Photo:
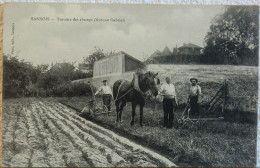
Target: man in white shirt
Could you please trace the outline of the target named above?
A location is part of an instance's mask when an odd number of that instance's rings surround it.
[[[192,116],[199,114],[199,105],[198,101],[200,96],[202,96],[201,89],[201,87],[196,83],[198,83],[198,79],[194,78],[190,78],[191,86],[188,92],[188,102],[190,105],[190,109],[191,115],[194,115]]]
[[[168,77],[166,77],[166,83],[162,85],[159,91],[159,95],[160,94],[164,97],[163,100],[164,119],[164,124],[163,126],[168,128],[172,128],[173,124],[174,115],[173,113],[173,109],[178,105],[177,103],[177,99],[176,95],[175,86],[171,83],[171,79]]]
[[[107,108],[109,112],[111,108],[111,104],[112,96],[113,96],[111,88],[108,84],[107,80],[103,80],[103,84],[105,84],[99,88],[95,94],[96,95],[100,93],[102,94],[103,103]]]

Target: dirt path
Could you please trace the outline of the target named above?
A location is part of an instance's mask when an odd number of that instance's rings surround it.
[[[97,125],[78,116],[76,112],[59,103],[44,100],[30,99],[11,99],[4,101],[3,109],[3,149],[2,166],[21,167],[62,167],[66,166],[71,167],[87,167],[93,166],[97,167],[126,166],[143,166],[147,167],[164,166],[177,166],[164,157],[152,151],[132,142],[127,139],[120,136],[111,131]]]

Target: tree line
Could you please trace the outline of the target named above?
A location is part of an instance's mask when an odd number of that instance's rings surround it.
[[[84,72],[76,68],[73,63],[57,63],[53,65],[44,64],[35,66],[31,63],[23,60],[19,60],[17,56],[13,56],[4,54],[3,59],[3,98],[21,97],[38,96],[48,97],[55,96],[69,96],[67,97],[76,96],[82,96],[92,92],[89,85],[85,83],[80,83],[72,84],[71,81],[79,79],[89,78],[93,76],[93,68],[94,62],[109,55],[114,54],[113,51],[106,53],[102,50],[95,46],[89,55],[85,57],[83,63],[87,69],[87,72]]]
[[[80,84],[72,85],[71,80],[87,78],[93,76],[89,73],[85,73],[75,69],[75,66],[71,63],[58,63],[50,66],[48,65],[39,65],[35,66],[30,63],[18,59],[17,57],[8,55],[3,55],[3,98],[17,97],[34,96],[46,96],[44,97],[53,96],[80,96],[85,94],[90,91],[90,87],[84,84]]]

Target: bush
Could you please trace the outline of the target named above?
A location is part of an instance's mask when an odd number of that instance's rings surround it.
[[[77,84],[73,84],[71,88],[72,94],[72,96],[85,96],[87,92],[88,93],[91,93],[91,89],[89,85],[83,83],[79,83]]]
[[[8,55],[4,55],[3,58],[3,96],[4,98],[17,97],[25,96],[28,89],[26,88],[30,85],[33,85],[37,80],[40,72],[31,64],[18,59],[19,58]]]
[[[56,86],[53,87],[52,91],[54,95],[58,97],[62,97],[67,95],[70,94],[71,90],[71,85],[68,83],[63,83],[65,84],[60,84]]]
[[[87,95],[85,94],[91,92],[90,86],[83,83],[76,84],[66,83],[62,83],[64,84],[60,84],[54,87],[51,90],[47,95],[49,96],[64,97],[81,96]]]

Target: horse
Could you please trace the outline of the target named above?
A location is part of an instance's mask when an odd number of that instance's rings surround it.
[[[157,77],[158,73],[148,72],[144,74],[142,74],[144,73],[134,74],[133,80],[131,82],[126,80],[118,80],[114,83],[113,88],[113,95],[115,99],[116,110],[117,114],[116,122],[122,122],[121,118],[123,109],[125,106],[127,102],[131,102],[132,108],[132,116],[130,125],[133,126],[134,124],[135,110],[137,105],[139,105],[140,109],[140,126],[143,126],[143,108],[145,104],[145,100],[146,98],[155,97],[158,95],[158,86],[156,85],[160,84],[160,80]]]

